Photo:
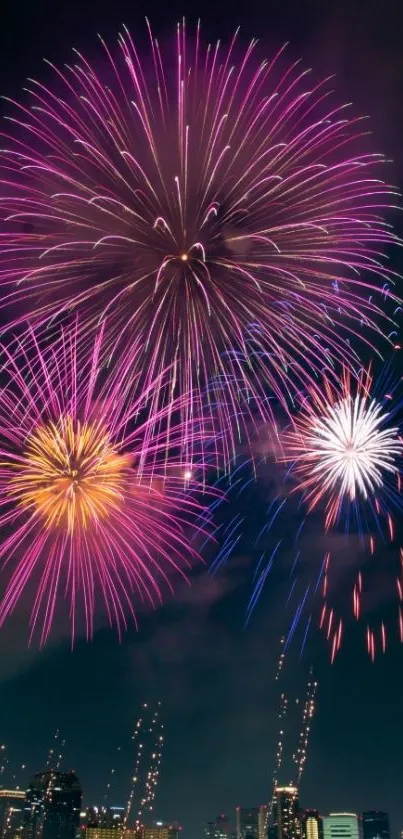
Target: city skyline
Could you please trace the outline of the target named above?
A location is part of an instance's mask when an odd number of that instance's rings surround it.
[[[21,839],[70,839],[68,832],[55,834],[52,823],[58,824],[58,801],[71,801],[72,815],[67,825],[77,822],[84,839],[114,839],[119,832],[130,839],[179,839],[180,815],[174,820],[160,820],[158,805],[158,776],[154,780],[155,755],[153,751],[160,739],[159,733],[164,728],[160,701],[152,703],[143,703],[130,742],[134,749],[134,771],[139,772],[141,760],[149,758],[142,771],[142,778],[132,775],[128,780],[130,791],[126,805],[88,801],[75,771],[60,767],[63,756],[57,745],[66,743],[57,728],[52,745],[48,750],[45,769],[34,774],[26,789],[18,784],[7,787],[7,778],[15,780],[9,757],[3,761],[2,774],[0,780],[0,839],[18,839],[21,830]],[[266,803],[251,807],[236,805],[232,814],[219,814],[213,820],[200,822],[205,839],[303,839],[389,839],[402,833],[400,827],[391,832],[389,814],[378,807],[352,812],[307,808],[300,803],[298,786],[283,785],[276,780]],[[47,800],[50,817],[44,818],[43,802]],[[308,683],[307,702],[310,701],[311,679]],[[1,751],[7,753],[7,744],[2,744]],[[111,791],[109,782],[104,802]],[[149,798],[149,806],[145,805],[145,793]],[[22,764],[22,770],[26,771],[26,764]],[[160,754],[157,763],[160,770]]]
[[[182,828],[178,820],[172,823],[162,821],[156,817],[137,821],[129,827],[123,806],[98,806],[94,804],[84,807],[82,787],[76,773],[71,770],[52,769],[35,773],[25,792],[17,789],[0,789],[0,836],[6,839],[78,839],[78,829],[82,839],[114,839],[125,836],[129,839],[179,839]],[[273,790],[274,806],[268,823],[268,803],[250,808],[238,805],[232,815],[219,814],[213,821],[204,822],[204,839],[314,839],[391,839],[389,813],[375,809],[360,812],[340,812],[320,813],[318,809],[307,809],[300,806],[298,787],[278,787]]]

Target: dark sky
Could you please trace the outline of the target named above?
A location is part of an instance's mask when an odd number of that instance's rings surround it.
[[[25,760],[31,773],[41,768],[54,730],[58,725],[68,741],[66,759],[81,777],[87,802],[101,801],[117,745],[127,746],[118,766],[115,804],[124,800],[130,769],[129,736],[140,702],[156,695],[164,701],[166,743],[157,812],[161,818],[179,818],[192,838],[201,837],[202,823],[222,811],[233,813],[236,803],[252,806],[267,800],[276,733],[277,693],[274,678],[284,620],[284,586],[274,578],[267,587],[250,626],[244,630],[245,607],[250,591],[251,562],[247,558],[230,564],[214,581],[201,574],[192,589],[181,590],[175,603],[142,620],[140,633],[129,632],[120,646],[113,635],[100,629],[91,645],[78,642],[72,655],[68,640],[56,632],[46,651],[27,651],[24,615],[9,622],[0,637],[0,735],[9,745],[13,764]],[[357,111],[370,113],[378,146],[394,159],[394,180],[402,182],[403,76],[401,0],[310,0],[221,0],[198,5],[194,2],[110,2],[21,0],[3,4],[0,22],[0,89],[16,97],[27,75],[40,77],[42,56],[57,62],[69,59],[71,46],[91,51],[96,31],[112,40],[122,20],[135,31],[147,13],[157,34],[164,34],[184,14],[195,20],[200,14],[208,37],[225,37],[240,23],[246,40],[256,34],[270,50],[290,40],[291,53],[324,74],[336,72],[342,98],[355,101]],[[296,650],[290,652],[285,680],[293,696],[301,692],[311,662],[319,679],[318,710],[313,729],[306,772],[301,789],[301,803],[324,810],[380,808],[390,811],[395,838],[403,827],[402,649],[394,645],[372,665],[365,655],[361,639],[351,629],[339,658],[331,668],[322,638],[314,633],[301,663]],[[266,497],[262,491],[259,502],[263,508]]]

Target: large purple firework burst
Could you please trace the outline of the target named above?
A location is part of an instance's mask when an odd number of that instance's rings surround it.
[[[137,604],[159,605],[166,590],[172,590],[172,577],[184,576],[198,558],[197,540],[193,548],[189,538],[201,529],[196,520],[202,510],[191,489],[197,489],[195,466],[183,459],[181,445],[183,434],[180,415],[184,395],[148,418],[141,410],[146,395],[141,387],[139,398],[130,402],[127,397],[134,385],[130,359],[120,365],[119,376],[102,374],[99,363],[102,345],[102,329],[95,338],[92,354],[78,363],[80,340],[75,329],[61,333],[58,343],[50,346],[40,344],[31,332],[28,351],[21,342],[10,351],[1,347],[2,385],[0,392],[0,559],[4,574],[11,569],[0,603],[0,627],[22,597],[32,599],[31,638],[37,630],[42,644],[47,640],[55,614],[64,598],[68,603],[73,639],[77,624],[83,625],[88,638],[92,634],[94,617],[100,606],[120,634],[130,616],[134,619]],[[206,433],[194,424],[192,446],[194,452],[205,443]],[[150,389],[159,388],[161,380],[150,381]]]
[[[182,403],[182,431],[199,410],[201,392],[213,399],[212,418],[225,442],[228,463],[235,451],[235,416],[242,427],[251,399],[265,419],[270,413],[269,393],[286,405],[289,396],[338,360],[350,364],[352,336],[381,331],[382,306],[377,303],[376,291],[393,278],[380,252],[397,239],[381,214],[394,204],[395,190],[378,178],[382,156],[365,151],[366,124],[333,102],[328,81],[312,84],[298,62],[285,66],[281,49],[272,60],[260,60],[255,40],[242,52],[235,36],[228,47],[202,45],[199,27],[191,38],[180,24],[174,54],[162,52],[150,31],[150,51],[143,61],[129,32],[125,28],[116,51],[103,43],[105,62],[99,69],[77,52],[74,64],[62,70],[55,67],[49,86],[30,80],[28,102],[18,104],[2,137],[0,214],[1,240],[0,276],[6,303],[21,302],[21,321],[28,311],[38,326],[80,307],[84,329],[107,318],[103,358],[119,360],[123,352],[135,372],[147,370],[157,377],[170,365],[170,377],[161,385],[157,410],[174,391],[195,395]],[[137,353],[137,339],[143,340],[143,353]]]

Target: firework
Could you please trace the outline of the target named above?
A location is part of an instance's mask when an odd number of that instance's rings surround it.
[[[275,613],[276,624],[285,634],[277,674],[278,678],[289,650],[297,646],[301,657],[306,654],[312,633],[319,628],[329,647],[330,658],[333,662],[345,637],[355,631],[362,636],[370,658],[385,651],[388,643],[403,640],[403,551],[396,539],[392,514],[393,504],[399,505],[399,497],[392,486],[382,488],[382,501],[370,508],[373,514],[365,519],[362,502],[358,499],[352,504],[347,497],[345,515],[339,518],[341,526],[323,530],[323,514],[320,508],[308,514],[305,495],[295,492],[295,476],[292,468],[287,468],[272,454],[271,458],[248,460],[242,457],[229,479],[225,476],[218,481],[222,494],[212,504],[218,526],[216,531],[218,548],[210,568],[212,574],[220,573],[222,566],[237,567],[237,557],[251,557],[251,592],[246,611],[247,625],[255,618],[255,612],[270,611],[280,608],[281,614]],[[385,397],[393,422],[401,406],[398,395],[392,401],[393,387]],[[383,389],[378,381],[376,390],[379,400]],[[347,515],[349,506],[354,507],[354,516]]]
[[[308,511],[325,509],[325,526],[323,559],[314,591],[322,596],[319,624],[330,644],[332,661],[340,648],[351,605],[354,620],[359,621],[366,615],[378,613],[366,630],[366,645],[368,653],[373,661],[377,650],[386,652],[387,632],[384,620],[379,618],[381,606],[397,597],[398,634],[401,641],[402,566],[401,555],[396,539],[395,513],[401,511],[401,484],[403,443],[400,431],[402,402],[400,380],[393,372],[393,358],[378,380],[374,380],[371,369],[361,369],[354,378],[344,369],[338,385],[324,377],[321,393],[310,390],[305,396],[291,427],[283,434],[284,459],[292,464],[288,474],[290,488],[301,490],[301,505]],[[312,585],[308,585],[297,614],[296,626],[312,600]],[[304,518],[299,533],[299,540],[306,523]]]
[[[121,366],[119,376],[100,374],[99,363],[102,340],[101,329],[87,363],[77,364],[79,340],[77,330],[62,334],[58,344],[42,347],[31,333],[28,352],[21,342],[16,353],[3,348],[2,389],[0,393],[0,526],[4,536],[0,549],[0,560],[13,569],[0,604],[0,626],[16,606],[26,588],[29,595],[36,589],[31,616],[31,637],[38,628],[42,644],[48,638],[57,605],[64,598],[68,600],[73,639],[78,618],[83,614],[86,636],[92,635],[94,612],[102,600],[110,623],[114,623],[120,633],[126,625],[126,615],[135,617],[135,604],[143,600],[154,606],[160,602],[165,588],[172,589],[171,572],[182,575],[198,556],[185,535],[195,533],[195,516],[201,509],[189,491],[198,485],[185,479],[180,447],[182,428],[171,421],[174,414],[180,415],[181,401],[166,407],[152,421],[140,411],[145,393],[131,404],[126,397],[134,382],[128,364]],[[194,426],[194,441],[203,441],[203,433]],[[151,387],[159,388],[158,377]]]
[[[379,333],[383,306],[381,291],[393,279],[379,252],[396,238],[380,215],[395,202],[394,190],[378,179],[383,157],[363,150],[364,123],[348,116],[345,108],[332,103],[327,82],[310,85],[298,62],[285,67],[281,50],[272,60],[260,60],[255,40],[243,52],[235,35],[229,47],[203,46],[199,28],[192,37],[179,25],[174,53],[162,51],[150,31],[150,49],[143,62],[128,30],[123,31],[116,51],[103,44],[106,59],[99,75],[86,58],[76,53],[74,65],[62,71],[55,66],[49,88],[34,80],[29,83],[29,101],[18,105],[2,141],[1,252],[0,274],[5,303],[22,302],[21,320],[29,313],[39,324],[83,305],[86,328],[108,316],[104,350],[109,362],[127,352],[134,366],[158,376],[170,365],[170,376],[158,405],[174,390],[197,395],[183,404],[183,420],[192,421],[205,387],[218,408],[213,419],[228,441],[228,458],[235,448],[234,414],[241,425],[252,403],[266,419],[270,411],[267,393],[286,403],[289,397],[337,359],[350,363],[352,352],[348,338],[371,328]],[[139,356],[133,348],[139,336],[144,338],[144,352]]]
[[[132,741],[136,751],[131,786],[124,814],[124,827],[127,828],[131,817],[136,825],[141,824],[141,819],[145,816],[153,814],[156,793],[159,779],[164,739],[164,726],[161,716],[161,701],[151,704],[143,703],[140,716],[135,725],[132,737]]]
[[[321,502],[325,502],[325,520],[327,528],[333,526],[338,519],[345,500],[355,505],[367,501],[378,517],[382,509],[391,523],[388,503],[382,504],[382,491],[388,502],[394,497],[391,487],[394,480],[396,495],[400,487],[403,444],[398,427],[393,425],[393,410],[390,406],[391,394],[382,395],[379,400],[372,393],[372,373],[369,369],[360,373],[357,380],[353,379],[347,371],[343,371],[339,388],[325,377],[322,392],[312,390],[303,402],[300,412],[296,415],[293,428],[284,434],[285,458],[295,463],[294,474],[299,488],[303,489],[306,502],[310,511]]]

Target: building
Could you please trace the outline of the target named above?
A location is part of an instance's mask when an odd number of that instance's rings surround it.
[[[80,814],[81,820],[81,830],[92,828],[111,829],[115,830],[123,828],[125,811],[123,807],[101,807],[93,806],[88,808]]]
[[[238,806],[236,809],[236,825],[237,839],[258,839],[259,833],[259,808],[245,808]]]
[[[206,823],[204,831],[205,839],[231,839],[231,828],[229,819],[225,814],[221,814],[213,821]]]
[[[268,805],[261,805],[257,808],[248,808],[236,807],[236,839],[267,839],[268,819]],[[231,836],[229,821],[226,833],[227,839]],[[222,831],[221,834],[217,839],[224,839]]]
[[[124,839],[141,839],[138,829],[125,829],[122,825],[120,828],[116,827],[101,827],[94,826],[85,828],[83,839]]]
[[[80,813],[80,830],[83,835],[85,830],[85,829],[91,827],[97,827],[99,819],[98,812],[99,814],[99,808],[95,806],[85,808],[87,809]]]
[[[324,839],[361,839],[361,825],[357,814],[347,813],[332,813],[323,818],[323,835]]]
[[[231,835],[231,829],[229,817],[223,814],[217,816],[215,822],[216,830],[215,835],[215,839],[230,839]]]
[[[141,826],[137,831],[137,835],[138,839],[179,839],[180,833],[182,829],[178,823],[165,824],[162,822],[156,822],[151,826]]]
[[[300,818],[302,830],[302,835],[303,839],[323,839],[323,822],[322,818],[317,810],[304,810],[300,812]]]
[[[267,839],[268,835],[268,805],[262,805],[259,807],[258,824],[258,839]]]
[[[0,789],[0,835],[1,839],[13,839],[21,835],[23,824],[25,796],[25,792],[18,789],[14,790]]]
[[[363,839],[390,839],[390,828],[389,817],[386,812],[376,810],[373,810],[362,813],[362,823]]]
[[[79,830],[82,795],[81,785],[74,771],[61,772],[54,770],[49,770],[35,775],[30,784],[25,797],[23,833],[23,839],[76,839]]]
[[[266,839],[267,835],[267,828],[268,808],[266,804],[255,808],[243,808],[239,806],[236,809],[236,835],[237,839]],[[230,836],[228,824],[228,838]]]
[[[83,830],[83,839],[179,839],[180,832],[182,828],[177,823],[167,824],[160,822],[155,822],[152,826],[138,825],[134,828],[126,828],[124,825],[124,811],[121,815],[116,813],[121,808],[89,808],[90,816],[91,820]],[[112,812],[112,822],[110,817],[110,813],[106,813],[107,810]],[[96,815],[95,824],[93,813]]]
[[[231,830],[229,818],[223,814],[221,814],[213,821],[207,822],[205,826],[204,833],[205,839],[231,839]]]
[[[302,831],[299,808],[298,793],[297,787],[293,786],[277,786],[274,791],[273,803],[272,822],[270,828],[270,839],[301,839]]]

